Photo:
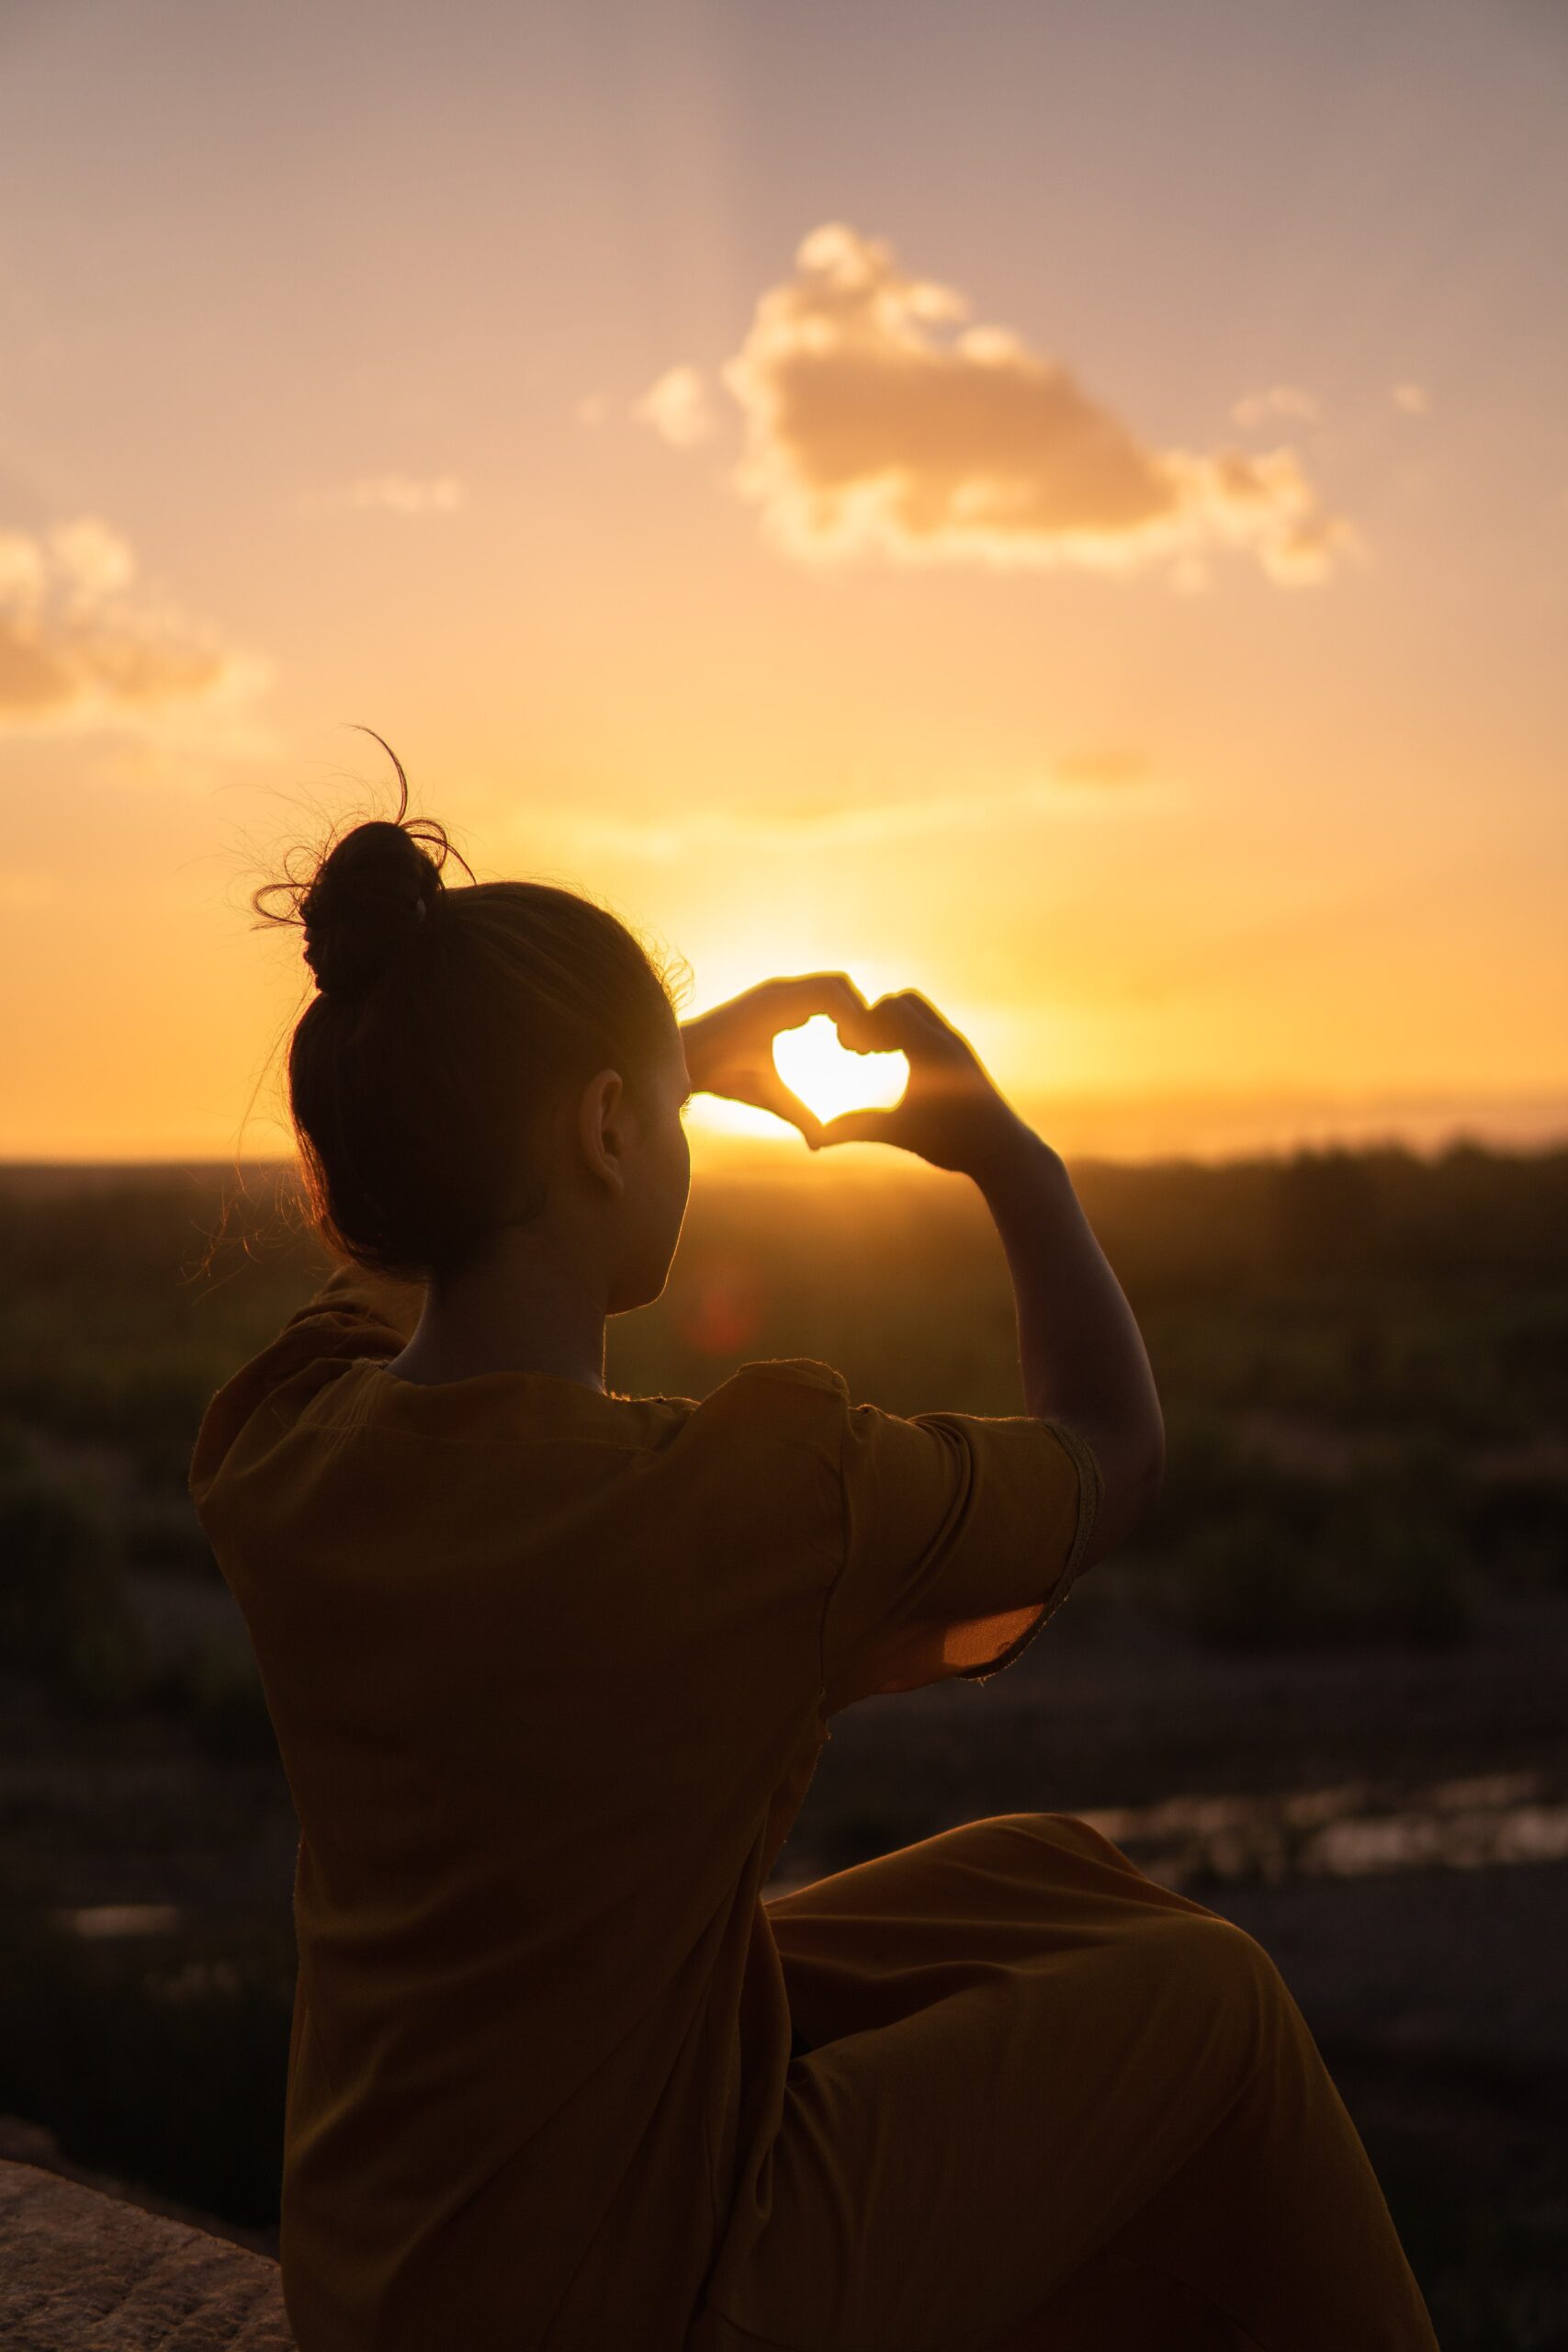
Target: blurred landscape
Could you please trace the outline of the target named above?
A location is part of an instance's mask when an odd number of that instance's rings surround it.
[[[1224,1163],[1075,1164],[1074,1182],[1143,1325],[1167,1409],[1168,1490],[1133,1547],[1096,1568],[1021,1658],[998,1679],[872,1702],[840,1716],[774,1883],[795,1883],[983,1814],[1043,1809],[1089,1815],[1152,1874],[1237,1919],[1268,1945],[1302,2003],[1367,2143],[1448,2352],[1566,2345],[1568,2029],[1560,1984],[1568,1898],[1568,1149],[1517,1156],[1462,1144],[1427,1159],[1395,1148]],[[294,1819],[243,1632],[189,1509],[184,1479],[209,1396],[303,1301],[326,1269],[283,1169],[9,1167],[0,1185],[0,2114],[51,2133],[61,2154],[267,2242],[274,2227],[291,1980]],[[781,1173],[701,1175],[665,1298],[612,1327],[611,1381],[620,1389],[700,1396],[747,1358],[805,1354],[839,1365],[854,1393],[895,1409],[1021,1410],[1010,1296],[1000,1250],[976,1197],[956,1179],[884,1170],[848,1154]]]

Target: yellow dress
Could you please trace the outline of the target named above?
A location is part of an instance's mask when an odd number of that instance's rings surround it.
[[[776,1899],[762,1894],[837,1709],[861,1697],[1005,1666],[1066,1594],[1082,1558],[1100,1490],[1093,1453],[1069,1430],[1026,1418],[897,1417],[851,1401],[840,1375],[808,1361],[748,1364],[703,1400],[609,1396],[554,1375],[503,1374],[422,1388],[384,1369],[412,1328],[418,1295],[344,1267],[209,1407],[190,1473],[197,1510],[248,1623],[301,1828],[294,1905],[299,1954],[282,2174],[282,2283],[300,2352],[866,2352],[1113,2351],[1158,2304],[1157,2345],[1258,2345],[1271,2352],[1433,2344],[1371,2171],[1288,1995],[1251,1939],[1149,1880],[1083,1823],[1045,1814],[978,1822]],[[1275,2197],[1300,2200],[1282,2234]]]

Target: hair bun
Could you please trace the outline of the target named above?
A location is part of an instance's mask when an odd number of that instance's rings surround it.
[[[377,985],[399,956],[422,931],[444,886],[438,866],[414,836],[400,823],[375,820],[357,826],[330,851],[298,903],[304,928],[305,956],[321,993],[344,1000],[362,997]]]

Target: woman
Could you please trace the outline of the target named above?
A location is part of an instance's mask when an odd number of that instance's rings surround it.
[[[1434,2340],[1375,2179],[1299,2014],[1258,1945],[1196,1904],[1156,1886],[1082,1822],[1031,1813],[973,1823],[775,1899],[763,1891],[836,1711],[867,1695],[998,1671],[1150,1505],[1162,1476],[1162,1419],[1139,1330],[1054,1153],[1009,1108],[964,1040],[917,995],[867,1004],[841,974],[770,982],[682,1028],[649,956],[610,914],[567,891],[524,883],[446,888],[441,829],[403,820],[358,826],[288,896],[317,986],[289,1047],[290,1102],[321,1227],[345,1262],[208,1410],[191,1472],[200,1516],[248,1622],[299,1816],[299,1959],[281,2197],[284,2291],[301,2352],[1000,2352],[1429,2346]],[[688,1198],[683,1102],[703,1090],[782,1112],[815,1148],[874,1137],[974,1181],[995,1218],[1016,1287],[1024,1412],[1014,1419],[882,1413],[813,1361],[749,1363],[701,1401],[606,1391],[604,1320],[660,1295]],[[773,1035],[820,1012],[853,1049],[902,1049],[910,1077],[898,1108],[818,1124],[773,1070]]]

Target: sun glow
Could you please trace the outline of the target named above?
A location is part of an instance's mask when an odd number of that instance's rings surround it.
[[[833,1022],[825,1016],[817,1016],[796,1029],[783,1032],[774,1039],[773,1061],[781,1078],[819,1119],[828,1120],[850,1110],[890,1108],[901,1099],[908,1080],[908,1065],[902,1053],[858,1054],[841,1046]]]

